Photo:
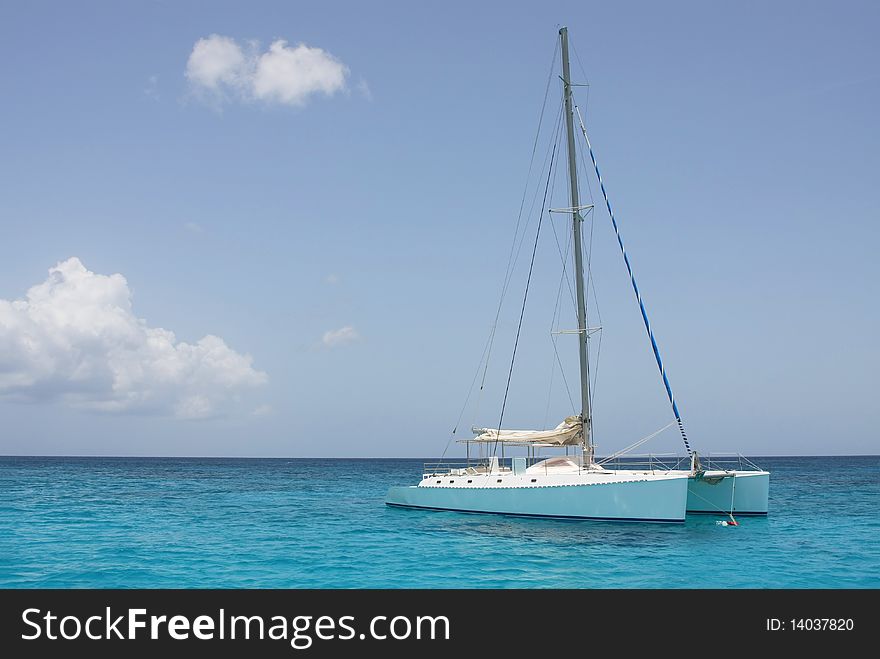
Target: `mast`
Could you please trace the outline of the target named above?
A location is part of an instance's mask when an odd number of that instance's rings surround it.
[[[574,272],[576,284],[578,332],[581,394],[581,416],[583,424],[583,446],[585,465],[591,464],[593,458],[592,427],[589,384],[589,371],[587,327],[581,234],[582,217],[580,211],[575,144],[573,105],[572,99],[567,27],[562,27],[559,31],[561,42],[563,76],[564,108],[567,138],[567,143],[574,250]]]

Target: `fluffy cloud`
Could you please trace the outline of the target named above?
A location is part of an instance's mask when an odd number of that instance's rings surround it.
[[[199,39],[194,46],[187,63],[186,76],[192,84],[214,90],[218,90],[223,86],[238,87],[246,83],[248,72],[248,62],[242,49],[233,39],[215,34],[207,38]]]
[[[350,326],[345,326],[335,330],[329,330],[323,334],[321,343],[324,347],[333,348],[351,343],[359,339],[360,337],[356,330]]]
[[[234,352],[221,338],[210,334],[193,344],[177,341],[172,331],[151,327],[132,313],[130,287],[122,274],[100,275],[87,270],[75,256],[50,268],[47,280],[30,288],[24,300],[0,300],[0,395],[28,401],[60,399],[75,407],[107,412],[134,412],[167,414],[182,418],[205,418],[224,410],[244,390],[266,383],[266,374],[251,367],[251,357]]]
[[[300,44],[293,46],[280,39],[273,42],[267,51],[261,53],[256,43],[247,44],[243,47],[230,37],[214,34],[196,41],[188,60],[185,74],[194,90],[220,100],[232,98],[290,105],[303,105],[312,95],[320,93],[330,96],[345,89],[349,68],[323,49]]]

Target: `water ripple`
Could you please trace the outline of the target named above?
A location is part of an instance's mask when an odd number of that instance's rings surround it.
[[[880,587],[880,522],[877,512],[880,490],[880,457],[853,458],[767,458],[760,463],[772,470],[770,517],[743,519],[739,528],[717,526],[711,516],[692,518],[682,525],[651,525],[535,520],[385,508],[382,502],[387,486],[417,481],[421,460],[289,460],[66,458],[0,458],[0,587],[431,587],[646,587]]]

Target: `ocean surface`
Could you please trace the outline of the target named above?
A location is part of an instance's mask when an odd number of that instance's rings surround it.
[[[349,459],[202,459],[2,457],[0,463],[0,587],[103,587],[444,588],[763,587],[880,588],[880,457],[822,457],[756,458],[757,464],[771,471],[770,515],[765,518],[742,517],[738,528],[717,526],[715,516],[695,516],[682,525],[541,520],[387,508],[382,500],[389,485],[418,483],[423,460]]]

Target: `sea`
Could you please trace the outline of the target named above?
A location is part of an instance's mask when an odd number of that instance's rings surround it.
[[[388,508],[382,503],[388,486],[419,482],[423,459],[264,459],[0,457],[0,588],[880,588],[880,456],[866,457],[772,457],[752,459],[771,473],[769,516],[740,518],[738,527],[718,525],[721,516],[692,516],[683,525],[546,520]]]

